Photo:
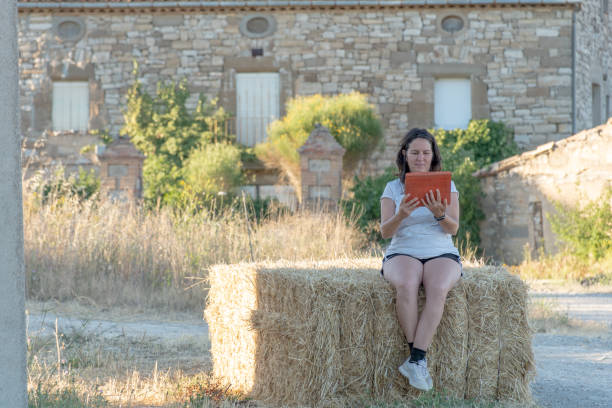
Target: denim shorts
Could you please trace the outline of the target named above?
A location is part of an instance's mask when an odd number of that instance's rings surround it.
[[[402,255],[403,256],[407,256],[419,260],[424,266],[426,262],[434,259],[441,258],[448,258],[453,260],[459,264],[461,269],[461,276],[463,276],[462,264],[461,263],[460,256],[452,253],[445,253],[434,257],[426,258],[419,258],[406,254],[397,253],[393,253],[384,257],[382,261],[383,267],[385,262],[394,257]],[[380,272],[383,277],[384,275],[382,266]]]

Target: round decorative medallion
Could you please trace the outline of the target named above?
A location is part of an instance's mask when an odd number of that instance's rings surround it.
[[[73,17],[64,17],[55,19],[53,23],[53,27],[56,37],[60,41],[64,42],[66,41],[75,42],[81,39],[85,32],[85,25],[82,19]]]
[[[271,16],[260,14],[252,14],[244,17],[240,24],[240,30],[242,34],[250,38],[261,38],[269,35],[275,32],[276,28],[276,20]]]
[[[441,23],[442,29],[448,32],[453,33],[460,31],[464,27],[464,23],[461,17],[455,15],[451,15],[444,18]]]

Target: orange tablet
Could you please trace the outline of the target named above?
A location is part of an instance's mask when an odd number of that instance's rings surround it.
[[[440,189],[441,201],[444,203],[445,198],[450,205],[451,172],[430,172],[410,173],[411,172],[405,174],[405,194],[410,193],[409,201],[416,196],[421,200],[425,199],[427,193],[431,190],[436,194],[436,189]],[[424,205],[419,200],[420,206]]]

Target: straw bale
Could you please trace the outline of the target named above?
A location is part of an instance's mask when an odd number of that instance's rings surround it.
[[[267,403],[278,405],[328,406],[357,404],[367,398],[390,402],[410,398],[419,394],[396,370],[408,355],[407,345],[396,318],[393,288],[379,275],[380,260],[376,259],[318,262],[281,262],[253,264],[219,265],[210,269],[210,289],[205,316],[209,324],[213,359],[213,373],[234,390]],[[498,361],[506,364],[504,381],[511,389],[517,368],[514,360],[500,360],[499,336],[507,332],[500,329],[499,280],[505,280],[506,276],[466,268],[466,277],[449,292],[443,317],[427,354],[435,387],[455,396],[473,395],[495,399],[497,391]],[[510,340],[503,343],[510,351],[522,346],[531,350],[529,340]],[[515,392],[510,398],[524,400],[529,393]],[[518,286],[508,285],[505,290],[520,290]],[[425,295],[421,292],[419,304],[423,307]],[[524,315],[516,317],[516,324],[521,324]],[[529,374],[531,367],[525,366],[524,372]],[[514,335],[508,327],[507,335]],[[506,398],[507,390],[500,394]],[[518,311],[521,306],[512,304]]]
[[[528,290],[527,285],[517,277],[506,272],[506,277],[500,286],[500,306],[504,317],[501,321],[500,332],[501,343],[500,348],[499,377],[498,383],[497,398],[501,400],[511,400],[523,402],[531,400],[529,382],[535,377],[535,367],[533,351],[531,347],[532,330],[529,326],[527,314]]]
[[[448,293],[443,315],[431,345],[428,350],[428,363],[436,389],[444,389],[447,394],[460,398],[464,396],[466,385],[466,376],[468,352],[468,308],[464,284],[461,282]]]
[[[466,276],[463,282],[467,298],[469,322],[468,335],[468,356],[466,380],[465,398],[492,399],[496,397],[498,373],[500,334],[499,276],[494,268],[481,268],[464,271]]]

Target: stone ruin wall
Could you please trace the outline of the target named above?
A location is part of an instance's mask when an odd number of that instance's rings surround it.
[[[557,249],[557,243],[546,214],[555,212],[553,202],[576,208],[598,198],[607,187],[612,187],[612,119],[604,125],[584,131],[562,141],[545,144],[536,149],[508,159],[482,171],[481,185],[486,195],[482,203],[487,218],[481,226],[481,242],[486,254],[500,261],[513,264],[519,263],[523,258],[525,244],[529,246],[535,256],[541,246],[547,253],[554,253]]]

